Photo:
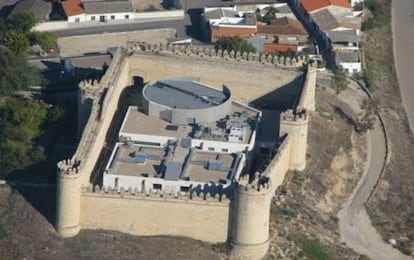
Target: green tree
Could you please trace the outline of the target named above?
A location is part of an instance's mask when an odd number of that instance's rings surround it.
[[[235,52],[239,51],[242,53],[246,52],[250,52],[255,53],[256,51],[255,47],[243,39],[238,36],[233,36],[235,37],[219,37],[219,38],[215,43],[215,48],[216,50],[220,49],[229,51],[229,52],[233,50]]]
[[[55,45],[55,44],[57,37],[53,33],[47,32],[31,32],[28,36],[30,43],[30,45],[33,45],[38,44],[42,49],[46,51],[53,48]]]
[[[63,118],[65,116],[66,112],[65,108],[61,106],[57,105],[55,106],[53,106],[49,111],[47,116],[49,121],[52,122],[56,122]]]
[[[348,84],[347,76],[345,72],[343,70],[339,69],[338,69],[333,72],[334,73],[331,77],[330,83],[331,87],[336,91],[334,92],[338,95],[341,92],[347,88]]]
[[[361,108],[363,111],[358,117],[356,121],[355,127],[358,132],[363,133],[374,128],[375,122],[378,114],[380,110],[379,101],[375,99],[374,100],[368,99],[370,98],[366,98],[362,101],[361,106]]]
[[[29,42],[27,38],[23,33],[16,31],[9,31],[4,35],[3,39],[4,45],[14,52],[14,53],[19,54],[27,53],[29,46]]]
[[[0,18],[0,41],[3,38],[7,31],[7,27],[6,23],[2,20]]]
[[[38,20],[32,12],[26,11],[20,11],[22,12],[18,12],[6,20],[6,24],[9,30],[17,31],[21,33],[26,34],[35,26],[38,24]]]
[[[3,106],[0,109],[0,143],[1,155],[0,159],[1,177],[5,177],[14,171],[23,169],[38,162],[44,158],[44,151],[42,147],[36,145],[34,141],[41,133],[41,126],[47,117],[47,104],[41,101],[27,100],[12,97],[7,99]]]
[[[15,91],[20,90],[26,89],[30,84],[39,84],[39,79],[36,72],[36,69],[29,64],[24,56],[15,54],[11,51],[5,48],[0,48],[0,96],[9,95],[13,94]]]

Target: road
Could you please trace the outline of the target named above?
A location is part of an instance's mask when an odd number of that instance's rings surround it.
[[[185,15],[184,19],[174,20],[164,19],[166,20],[154,19],[150,20],[148,19],[131,23],[105,25],[92,27],[80,27],[77,25],[73,28],[53,32],[59,37],[64,37],[80,35],[97,34],[107,32],[109,33],[114,32],[124,32],[142,30],[165,28],[173,28],[177,30],[177,37],[191,37],[193,40],[193,44],[203,44],[203,40],[200,31],[200,20],[203,6],[228,6],[232,3],[219,0],[181,0]]]
[[[381,174],[382,168],[386,159],[386,147],[384,133],[378,120],[377,119],[374,129],[367,133],[367,160],[364,172],[357,186],[338,214],[341,239],[351,248],[355,251],[376,260],[389,260],[412,259],[407,256],[403,255],[389,244],[385,243],[380,235],[373,226],[367,213],[364,206]],[[360,112],[359,104],[366,95],[355,82],[351,82],[350,88],[340,93],[339,98],[350,106],[356,113]]]
[[[414,87],[413,82],[414,54],[414,1],[410,0],[405,0],[401,1],[392,1],[392,25],[394,49],[394,53],[395,65],[404,108],[407,114],[410,127],[412,133],[414,130]]]

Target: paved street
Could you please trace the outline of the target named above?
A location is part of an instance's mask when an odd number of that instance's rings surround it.
[[[364,206],[369,197],[371,192],[380,176],[382,168],[386,159],[386,147],[384,133],[377,119],[374,129],[367,133],[367,160],[364,172],[358,184],[353,193],[338,214],[341,239],[351,248],[358,253],[366,255],[372,259],[379,260],[387,260],[391,259],[395,260],[406,259],[410,259],[409,257],[402,254],[396,249],[392,248],[392,246],[384,242],[380,235],[373,226]],[[366,95],[355,82],[351,81],[349,88],[339,94],[339,98],[350,106],[356,113],[360,113],[360,108],[359,104]]]
[[[411,130],[412,133],[414,129],[414,90],[413,79],[414,57],[414,1],[410,0],[405,0],[403,1],[392,1],[392,26],[394,46],[394,54],[395,64],[404,107],[406,111],[408,118]]]
[[[141,30],[168,28],[176,29],[177,33],[177,37],[191,37],[193,40],[193,44],[203,44],[200,31],[200,16],[202,12],[202,9],[205,5],[210,6],[227,6],[231,3],[219,0],[181,0],[185,15],[184,19],[178,20],[162,20],[158,19],[137,21],[133,23],[125,24],[119,24],[105,25],[94,27],[76,28],[53,32],[59,37],[64,37],[80,35],[96,34],[108,32],[125,32]]]

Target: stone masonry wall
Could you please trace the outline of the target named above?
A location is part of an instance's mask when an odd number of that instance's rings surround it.
[[[148,194],[125,192],[118,193],[113,191],[106,192],[102,190],[93,192],[85,190],[81,197],[81,228],[98,229],[109,229],[137,235],[147,236],[160,235],[183,236],[214,243],[227,241],[230,211],[230,202],[225,196],[220,198],[216,196],[212,197],[208,195],[196,196],[190,197],[190,195],[176,196],[151,192]]]

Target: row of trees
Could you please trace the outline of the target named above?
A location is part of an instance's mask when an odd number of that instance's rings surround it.
[[[28,52],[29,46],[38,44],[42,49],[46,51],[54,47],[56,39],[56,37],[54,34],[47,32],[41,32],[31,31],[32,29],[38,22],[37,18],[30,12],[26,11],[22,11],[5,20],[0,20],[0,38],[5,46],[14,52],[18,54],[23,54]]]
[[[44,149],[36,143],[37,139],[42,133],[42,127],[47,120],[53,120],[57,118],[56,114],[63,114],[55,109],[49,109],[47,104],[43,101],[37,100],[26,99],[16,96],[17,92],[26,89],[31,85],[38,85],[40,81],[37,70],[28,63],[26,54],[30,45],[39,44],[42,48],[47,49],[52,48],[55,41],[55,37],[49,33],[32,32],[31,29],[38,23],[33,14],[28,12],[22,12],[16,14],[10,18],[0,21],[0,43],[4,44],[0,48],[0,177],[3,178],[16,171],[24,169],[44,159],[45,157]]]
[[[216,51],[219,49],[223,50],[232,51],[232,50],[236,52],[238,51],[241,53],[247,52],[248,53],[254,53],[256,52],[256,48],[245,40],[238,36],[233,36],[235,37],[219,37],[219,38],[215,43],[214,47]]]

